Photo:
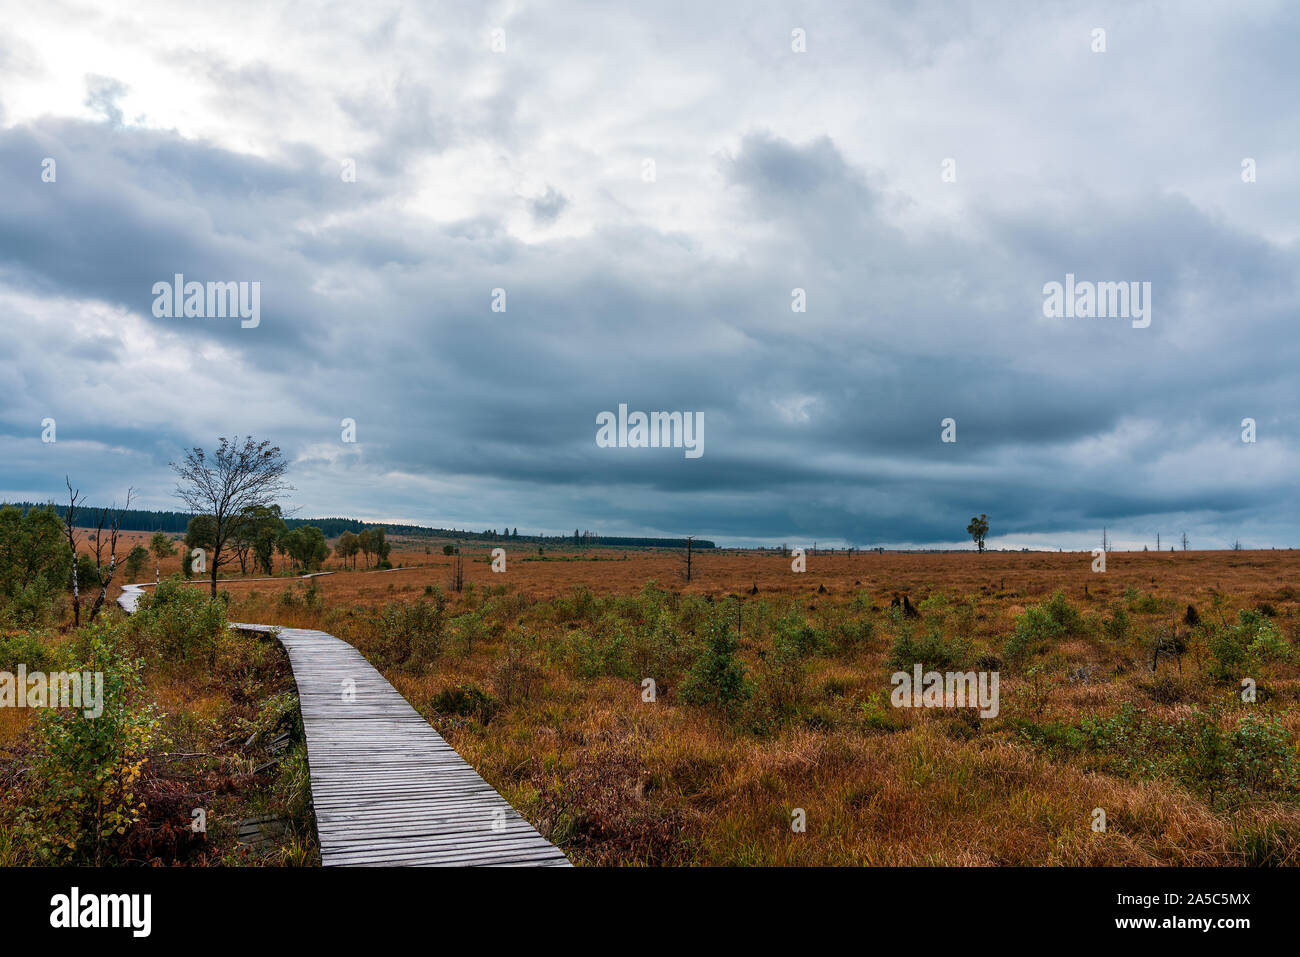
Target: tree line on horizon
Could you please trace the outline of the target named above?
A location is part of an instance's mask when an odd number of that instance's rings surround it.
[[[297,518],[281,514],[281,519],[288,530],[308,526],[318,527],[326,539],[336,539],[346,532],[358,534],[365,530],[383,529],[388,535],[463,540],[506,540],[542,544],[572,543],[576,546],[651,547],[681,548],[685,546],[685,539],[647,536],[606,536],[575,530],[573,535],[537,535],[521,534],[518,528],[488,529],[481,531],[441,528],[395,523],[380,523],[340,517],[312,518]],[[170,510],[121,509],[121,531],[161,532],[184,535],[189,531],[190,522],[196,517],[196,513]],[[33,508],[52,508],[60,519],[64,518],[68,506],[51,502],[42,504],[23,501],[0,504],[11,505],[24,513]],[[710,540],[695,539],[692,547],[699,549],[715,548],[716,544]]]
[[[229,552],[238,563],[241,575],[259,571],[269,575],[275,574],[275,556],[280,556],[280,572],[286,571],[290,562],[298,571],[309,572],[318,570],[331,553],[324,530],[314,525],[289,526],[282,517],[278,505],[253,507],[234,519],[227,541]],[[385,527],[365,528],[358,535],[346,530],[340,535],[332,553],[355,569],[357,554],[363,555],[364,567],[369,568],[373,556],[376,568],[392,567],[388,561],[392,546],[387,540]],[[197,548],[211,553],[216,543],[216,525],[214,515],[203,514],[191,518],[183,540],[182,571],[186,578],[192,577],[192,550]],[[170,540],[164,532],[156,531],[151,542],[151,549],[163,550]]]

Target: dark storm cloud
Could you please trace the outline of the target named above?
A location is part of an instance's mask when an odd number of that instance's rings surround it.
[[[975,196],[956,220],[910,224],[901,212],[918,206],[869,159],[851,158],[834,136],[784,135],[751,123],[737,132],[733,146],[700,160],[716,177],[728,249],[704,239],[680,200],[680,222],[650,223],[634,213],[639,194],[587,191],[556,173],[529,191],[502,189],[464,215],[427,215],[422,204],[460,199],[461,182],[422,190],[421,163],[484,146],[484,157],[529,143],[545,115],[527,109],[536,63],[523,57],[500,61],[500,81],[456,98],[446,84],[403,72],[337,95],[313,94],[291,65],[241,62],[209,53],[190,66],[223,109],[280,116],[294,102],[316,95],[364,132],[352,150],[293,140],[255,156],[214,140],[132,125],[120,81],[95,80],[86,96],[102,122],[47,116],[0,129],[0,287],[21,298],[0,334],[0,384],[13,398],[0,417],[0,494],[8,498],[61,488],[63,471],[95,474],[99,499],[133,483],[171,507],[166,462],[187,445],[249,430],[281,443],[294,460],[305,511],[488,527],[698,534],[730,541],[954,542],[975,512],[994,517],[994,534],[1037,543],[1090,541],[1103,524],[1136,533],[1193,521],[1203,537],[1230,538],[1240,530],[1287,544],[1300,521],[1286,493],[1295,460],[1297,247],[1229,223],[1174,190],[1026,187],[1026,199]],[[182,271],[188,280],[260,280],[263,324],[153,318],[152,285]],[[1080,279],[1149,281],[1153,289],[1153,325],[1134,330],[1125,319],[1046,319],[1042,285],[1073,273]],[[631,410],[702,411],[704,457],[687,460],[681,449],[598,449],[596,414],[625,402]],[[918,70],[956,40],[966,19],[901,19],[890,24],[902,66]],[[385,50],[408,34],[391,16],[364,41]],[[60,420],[60,445],[35,447],[43,415]],[[469,72],[489,54],[448,49],[449,62]],[[546,238],[520,238],[509,217],[519,212]],[[359,446],[339,443],[339,420],[357,420]],[[1239,442],[1240,420],[1258,420],[1256,447]],[[58,184],[39,178],[42,157],[57,157]],[[355,183],[342,181],[340,160],[352,156],[359,166]],[[957,420],[958,442],[940,442],[941,420]],[[603,103],[606,117],[623,117],[633,100]],[[594,213],[591,204],[613,196],[618,213]],[[509,308],[491,311],[493,289],[505,289]],[[795,288],[805,292],[805,313],[791,311]]]
[[[317,266],[297,245],[311,249],[313,240],[284,226],[310,210],[314,216],[356,200],[338,180],[336,164],[305,147],[280,164],[243,156],[210,144],[196,144],[165,133],[116,130],[107,125],[57,120],[37,127],[0,130],[0,176],[13,185],[0,212],[0,261],[14,281],[46,292],[100,299],[145,315],[162,330],[171,321],[152,318],[153,285],[181,273],[190,281],[261,281],[263,314],[279,318],[259,329],[258,348],[246,353],[250,361],[282,362],[281,348],[309,358],[318,341],[313,329],[317,317],[334,311],[310,289]],[[193,323],[184,330],[189,336],[231,338],[238,324]],[[58,182],[45,184],[38,175],[42,156],[57,160]]]
[[[860,296],[863,324],[807,335],[796,315],[764,330],[764,341],[727,358],[727,375],[718,375],[717,356],[664,350],[665,341],[736,321],[704,313],[699,301],[730,302],[735,316],[788,310],[785,291],[767,288],[760,269],[710,264],[686,255],[664,261],[632,256],[660,243],[655,236],[617,234],[607,243],[576,243],[564,254],[539,253],[506,238],[478,244],[455,267],[477,294],[442,295],[447,269],[424,261],[411,237],[320,237],[268,283],[291,305],[268,324],[275,360],[253,353],[248,361],[272,366],[290,356],[322,376],[298,386],[305,395],[326,402],[336,376],[364,378],[373,367],[388,383],[374,399],[363,387],[336,404],[365,422],[370,444],[401,471],[491,476],[543,488],[551,484],[701,496],[719,492],[799,501],[799,506],[766,506],[784,527],[813,521],[812,533],[918,540],[951,537],[951,514],[968,500],[989,501],[1008,531],[1047,530],[1100,516],[1118,520],[1161,506],[1140,496],[1109,502],[1094,515],[1067,502],[1086,490],[1028,486],[1012,493],[925,475],[925,462],[986,466],[1002,485],[1016,484],[1015,457],[1107,431],[1134,408],[1177,407],[1187,369],[1169,369],[1159,344],[1139,348],[1141,377],[1095,386],[1104,357],[1131,366],[1135,346],[1124,330],[1083,330],[1040,351],[1055,368],[1017,368],[1019,357],[996,354],[1005,336],[1021,337],[1038,301],[1037,282],[1070,267],[1085,275],[1114,275],[1118,265],[1156,279],[1165,294],[1180,281],[1164,267],[1174,254],[1144,253],[1150,234],[1174,227],[1203,266],[1219,261],[1207,306],[1287,292],[1279,255],[1258,243],[1223,234],[1183,204],[1159,201],[1125,215],[1120,252],[1109,249],[1114,231],[1076,220],[1067,245],[1056,249],[1045,239],[1061,233],[1035,223],[997,223],[1006,255],[1044,264],[995,277],[983,275],[975,248],[952,257],[960,289],[1021,282],[1026,316],[983,315],[955,294],[916,299],[906,322],[944,329],[954,314],[983,329],[970,355],[918,354],[885,344],[890,331],[872,327],[872,313],[888,313],[897,289],[878,290],[844,277],[819,278],[810,295],[847,303]],[[220,214],[160,236],[145,227],[159,218],[147,190],[128,191],[137,204],[73,189],[63,220],[87,223],[89,230],[51,230],[46,245],[18,242],[20,208],[7,228],[9,261],[51,284],[141,311],[139,289],[183,262],[206,263],[214,275],[248,275],[250,267],[220,265],[223,233],[233,230],[250,244],[245,263],[274,232],[251,209],[255,201],[289,214],[327,202],[319,176],[303,184],[302,168],[264,163],[141,133],[144,143],[113,145],[144,158],[132,180],[183,183],[193,200],[220,207]],[[928,261],[930,251],[873,222],[877,198],[825,138],[802,146],[754,134],[731,162],[732,180],[755,215],[784,226],[807,248],[844,240],[843,232],[894,235],[897,257]],[[624,401],[640,409],[706,410],[705,457],[693,463],[665,451],[611,453],[593,445],[595,413]],[[298,304],[315,298],[305,286],[308,260],[330,269],[389,276],[372,310],[347,329],[337,307],[317,313]],[[882,522],[865,519],[835,500],[848,490],[916,508]],[[811,396],[814,411],[806,422],[774,415],[766,383]],[[35,138],[10,133],[0,154],[12,166],[34,154]],[[493,282],[507,284],[514,301],[502,321],[483,310]],[[630,507],[629,521],[657,527],[680,510]],[[958,418],[961,439],[954,447],[937,443],[940,420],[950,414]],[[717,504],[710,503],[673,521],[718,523]],[[846,350],[871,348],[874,368],[861,375]],[[1189,497],[1184,508],[1224,508],[1221,493]],[[134,445],[130,431],[110,429],[101,436],[109,444]],[[406,411],[391,415],[391,383],[400,383]],[[763,526],[723,525],[729,535],[757,535]],[[68,350],[70,359],[94,355],[95,344]],[[94,142],[94,128],[79,128],[81,147]],[[403,303],[411,298],[432,306],[425,315]],[[127,240],[122,250],[107,240],[108,231]],[[422,238],[446,249],[445,235]]]

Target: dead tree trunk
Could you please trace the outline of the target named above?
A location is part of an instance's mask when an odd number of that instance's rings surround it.
[[[80,627],[80,600],[77,563],[78,553],[78,537],[75,529],[75,525],[79,496],[79,490],[73,490],[66,474],[65,481],[68,488],[70,499],[69,505],[65,513],[65,535],[71,551],[72,561],[71,573],[72,603],[74,615],[74,627]]]
[[[452,579],[451,586],[454,591],[458,593],[462,592],[463,588],[463,562],[461,553],[459,547],[457,547],[453,556],[452,569]]]
[[[88,620],[93,623],[104,604],[116,570],[116,546],[124,512],[130,508],[133,490],[128,488],[125,505],[122,510],[115,510],[115,506],[100,510],[94,538],[96,566],[99,570],[100,588]],[[105,568],[102,559],[102,534],[106,522],[109,526],[108,563]]]

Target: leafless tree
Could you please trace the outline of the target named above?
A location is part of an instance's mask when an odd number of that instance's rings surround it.
[[[686,549],[684,557],[685,564],[684,577],[687,582],[691,581],[692,575],[692,570],[693,536],[686,537]]]
[[[129,488],[127,492],[125,506],[119,510],[114,506],[99,509],[96,518],[95,530],[92,534],[91,541],[94,547],[94,558],[98,573],[100,589],[90,612],[89,622],[93,623],[104,605],[116,570],[116,548],[120,529],[125,511],[129,510],[134,490]],[[108,543],[103,542],[106,525],[108,530]],[[107,551],[107,563],[105,563],[105,551]]]
[[[219,568],[233,557],[225,548],[233,539],[239,524],[248,510],[258,507],[271,508],[278,496],[293,489],[283,480],[288,467],[279,447],[247,437],[241,442],[237,435],[232,441],[223,436],[210,460],[202,448],[191,448],[180,463],[169,463],[178,477],[176,495],[193,513],[213,516],[216,527],[209,564],[212,597],[216,599]]]
[[[72,602],[74,614],[74,627],[80,627],[80,598],[78,577],[77,560],[79,536],[76,530],[76,519],[80,497],[80,490],[73,490],[70,484],[70,480],[65,474],[65,483],[68,488],[70,498],[69,505],[65,513],[65,535],[72,553],[71,583],[72,591]]]

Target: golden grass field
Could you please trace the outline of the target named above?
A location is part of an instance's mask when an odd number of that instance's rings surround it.
[[[1129,586],[1164,593],[1189,601],[1205,601],[1214,590],[1233,593],[1244,601],[1293,600],[1278,595],[1300,585],[1300,550],[1151,552],[1110,552],[1105,574],[1091,572],[1091,553],[1004,552],[970,553],[817,553],[809,556],[805,574],[792,574],[789,560],[776,552],[720,549],[695,552],[691,583],[679,580],[685,560],[673,550],[632,551],[611,549],[565,550],[538,557],[536,546],[491,542],[464,543],[464,580],[482,585],[504,584],[540,599],[554,598],[581,584],[600,594],[629,594],[652,578],[681,592],[714,595],[747,594],[755,583],[763,594],[813,592],[821,585],[835,592],[912,592],[914,600],[933,588],[965,594],[1012,589],[1033,597],[1064,588],[1071,599],[1083,599],[1085,591],[1102,599],[1119,595]],[[448,584],[452,559],[441,554],[443,541],[395,538],[390,563],[405,568],[376,572],[342,570],[340,559],[327,560],[322,569],[338,573],[318,582],[326,594],[342,600],[373,599],[387,593],[389,577],[403,585]],[[507,574],[491,573],[488,553],[499,544],[507,550]],[[123,532],[119,549],[127,552],[135,544],[147,544],[150,533]],[[180,557],[172,556],[161,564],[162,577],[180,572]],[[237,575],[239,566],[223,566],[222,575]],[[230,583],[231,590],[258,586]]]
[[[1106,573],[1093,573],[1089,553],[809,554],[803,575],[773,551],[697,552],[692,582],[682,580],[678,553],[607,550],[538,554],[536,546],[507,544],[508,568],[498,575],[487,564],[492,542],[464,544],[466,590],[449,594],[451,563],[437,542],[397,540],[388,572],[342,571],[316,579],[228,583],[231,620],[321,628],[355,643],[486,779],[578,864],[990,865],[1293,864],[1300,862],[1300,782],[1272,765],[1247,788],[1221,788],[1198,761],[1187,720],[1210,711],[1225,735],[1251,715],[1274,719],[1293,751],[1300,734],[1296,551],[1110,553]],[[1081,615],[1081,627],[1001,671],[1001,714],[986,721],[948,710],[896,709],[889,705],[890,650],[908,625],[887,609],[893,593],[925,606],[918,627],[961,638],[972,657],[1002,655],[1021,615],[1059,590]],[[756,732],[749,718],[680,700],[681,672],[660,675],[658,701],[642,701],[636,636],[646,608],[719,608],[725,604],[741,626],[738,657],[760,698],[782,714]],[[1150,665],[1152,641],[1194,603],[1207,627],[1264,604],[1292,654],[1249,667],[1262,692],[1258,703],[1242,704],[1236,682],[1211,675],[1210,630],[1193,635],[1181,660]],[[435,587],[447,596],[445,639],[437,656],[413,662],[386,645],[376,616],[386,605],[426,602]],[[774,619],[793,611],[819,627],[865,619],[871,636],[849,651],[810,653],[797,665],[798,681],[774,667]],[[1131,608],[1129,632],[1117,640],[1104,629],[1117,604]],[[1084,733],[1087,721],[1117,718],[1119,731]],[[481,695],[488,707],[456,706],[456,689]],[[657,582],[663,597],[634,604],[646,583]],[[790,828],[795,808],[806,812],[806,832]],[[1106,831],[1092,829],[1097,807],[1106,812]],[[627,637],[626,664],[608,662]],[[1172,748],[1179,763],[1161,764]]]

